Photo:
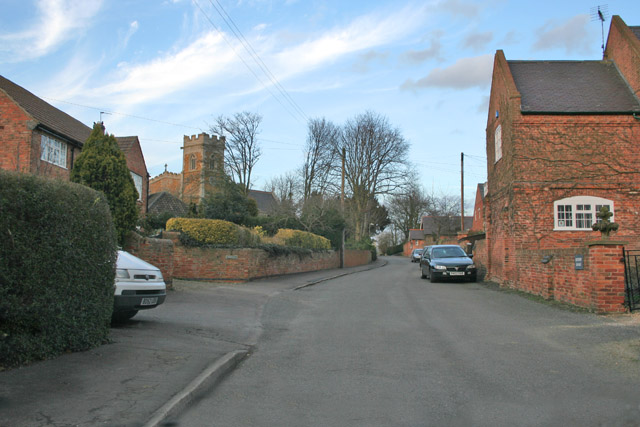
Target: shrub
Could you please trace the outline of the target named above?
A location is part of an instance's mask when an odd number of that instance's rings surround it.
[[[228,245],[248,247],[254,246],[260,243],[260,237],[253,231],[224,220],[201,219],[195,218],[173,218],[168,220],[166,225],[168,231],[177,231],[181,232],[194,241],[201,244],[222,245]]]
[[[104,193],[108,201],[117,232],[119,242],[123,243],[128,232],[134,230],[138,216],[138,208],[136,202],[138,195],[130,172],[127,165],[124,153],[120,150],[116,138],[112,135],[105,134],[100,123],[96,123],[81,152],[75,160],[70,176],[71,181],[82,184]]]
[[[0,170],[0,280],[0,367],[13,367],[36,360],[50,358],[67,351],[82,351],[99,345],[107,341],[113,305],[116,252],[116,234],[108,204],[103,194],[81,185]]]
[[[289,229],[280,229],[274,237],[274,241],[285,246],[291,246],[312,249],[331,249],[331,243],[329,239],[305,231]]]

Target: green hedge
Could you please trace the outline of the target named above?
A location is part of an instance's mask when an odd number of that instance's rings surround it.
[[[0,275],[0,369],[17,366],[36,360],[50,358],[64,352],[85,350],[103,344],[108,338],[113,302],[116,249],[116,234],[107,202],[102,194],[81,185],[0,170]]]

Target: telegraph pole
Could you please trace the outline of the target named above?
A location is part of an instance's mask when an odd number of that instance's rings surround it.
[[[461,231],[464,231],[464,154],[465,153],[461,152]]]
[[[344,210],[345,185],[345,165],[346,149],[344,146],[342,149],[342,157],[341,186],[341,208],[343,219],[344,220],[345,213]],[[340,268],[344,268],[345,246],[345,235],[346,233],[345,226],[343,226],[342,233],[340,255]]]

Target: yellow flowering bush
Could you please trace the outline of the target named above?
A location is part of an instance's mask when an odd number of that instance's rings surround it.
[[[180,231],[198,242],[206,244],[227,245],[249,245],[259,243],[259,236],[250,231],[230,222],[222,220],[191,218],[173,218],[167,221],[166,229],[169,231]]]
[[[331,245],[330,240],[324,237],[312,233],[299,230],[287,229],[280,229],[274,237],[274,241],[285,246],[292,246],[310,249],[330,249]]]

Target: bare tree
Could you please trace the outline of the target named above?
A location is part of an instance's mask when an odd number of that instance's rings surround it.
[[[266,183],[265,190],[273,193],[278,203],[277,209],[279,214],[294,216],[296,212],[296,207],[299,196],[299,183],[297,175],[292,172],[288,172],[272,178]]]
[[[324,118],[321,119],[311,119],[308,123],[308,134],[305,149],[305,156],[304,163],[299,171],[303,181],[303,201],[306,201],[314,192],[324,194],[327,188],[330,171],[335,158],[338,154],[335,149],[338,145],[340,134],[340,128]]]
[[[404,241],[407,241],[409,237],[409,230],[418,227],[421,219],[431,206],[432,199],[426,196],[424,192],[420,186],[414,182],[410,181],[400,192],[392,196],[389,201],[388,206],[390,216],[393,225],[404,234]]]
[[[258,143],[257,137],[262,119],[261,115],[244,111],[246,112],[237,113],[232,117],[226,117],[221,115],[216,119],[216,123],[210,127],[210,131],[226,138],[225,161],[225,165],[233,179],[242,185],[246,195],[251,187],[251,178],[252,170],[262,154],[261,149]]]
[[[439,241],[440,235],[453,233],[460,230],[460,197],[452,195],[439,195],[431,194],[427,196],[429,201],[426,213],[430,217],[433,224],[432,233],[435,241]]]
[[[406,165],[409,145],[401,134],[399,129],[392,127],[384,116],[368,111],[348,121],[344,126],[340,141],[343,147],[336,147],[336,151],[345,149],[345,179],[350,195],[350,210],[355,239],[360,240],[364,237],[369,235],[369,228],[372,211],[377,207],[376,196],[390,194],[398,188],[406,179],[408,172]],[[340,171],[340,164],[335,164],[333,171]]]

